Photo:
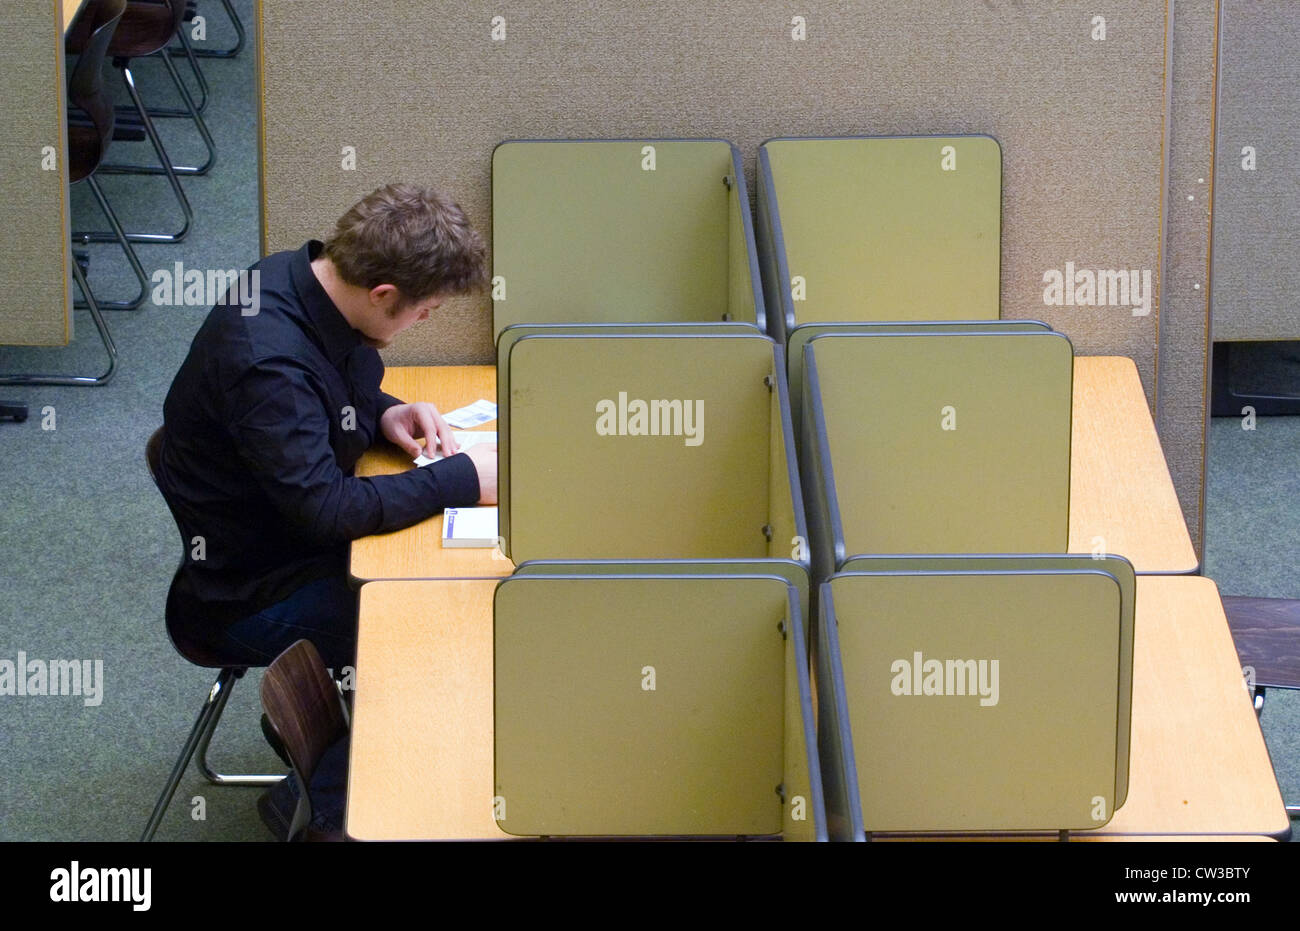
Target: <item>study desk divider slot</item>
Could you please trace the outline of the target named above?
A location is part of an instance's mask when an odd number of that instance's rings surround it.
[[[853,555],[885,553],[1060,553],[1068,550],[1073,351],[1067,338],[1052,331],[1009,332],[901,333],[819,335],[805,346],[801,462],[806,505],[814,527],[814,577],[825,578]]]
[[[588,323],[512,324],[501,331],[497,338],[497,348],[498,452],[499,473],[507,478],[501,484],[499,495],[502,505],[499,509],[499,536],[509,540],[509,509],[505,502],[508,492],[509,444],[510,352],[516,342],[525,336],[566,335],[737,335],[755,334],[760,332],[755,324],[736,322],[717,322],[713,323],[652,323],[646,324]]]
[[[954,319],[998,319],[1000,312],[1001,151],[997,140],[987,135],[774,138],[760,146],[757,163],[759,258],[768,304],[769,332],[783,340],[798,324],[827,321],[931,320],[950,313]]]
[[[497,145],[492,158],[494,336],[515,323],[650,322],[742,321],[767,328],[749,200],[739,149],[727,141],[714,139],[510,140]]]
[[[596,574],[557,575],[526,571],[501,581],[494,597],[494,788],[500,829],[519,836],[779,837],[791,840],[827,839],[799,590],[786,579],[776,575],[646,574],[635,560]]]
[[[766,337],[752,332],[744,335],[530,334],[514,341],[502,363],[511,370],[501,426],[508,445],[499,484],[508,554],[517,564],[530,559],[716,559],[791,558],[806,564],[806,533],[794,456],[789,448],[791,435],[782,350]]]
[[[820,750],[831,838],[863,840],[873,833],[969,833],[1091,830],[1106,825],[1127,794],[1128,757],[1125,690],[1132,686],[1132,633],[1120,580],[1098,568],[1043,569],[1041,560],[1004,556],[998,569],[851,572],[837,574],[820,587],[817,657]]]

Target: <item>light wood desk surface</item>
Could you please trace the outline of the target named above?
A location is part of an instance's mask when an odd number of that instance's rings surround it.
[[[1133,361],[1123,357],[1076,357],[1072,422],[1071,481],[1069,552],[1093,552],[1093,538],[1103,537],[1105,550],[1127,557],[1139,573],[1195,573],[1198,563]],[[440,543],[442,515],[405,530],[355,541],[352,547],[351,572],[356,579],[503,577],[513,571],[513,564],[489,549],[443,549]],[[494,366],[388,368],[383,384],[384,391],[406,401],[431,400],[443,413],[481,398],[496,399]],[[357,475],[387,474],[411,467],[410,461],[396,451],[381,448],[368,452],[358,464]],[[496,421],[480,428],[495,431]]]
[[[445,548],[440,544],[444,516],[439,515],[404,530],[363,538],[352,543],[350,572],[356,580],[391,578],[499,578],[513,573],[514,565],[494,548]],[[434,403],[443,414],[481,399],[496,400],[495,371],[494,366],[456,366],[452,367],[397,367],[387,369],[382,385],[383,391],[407,402],[426,401]],[[385,444],[367,452],[358,463],[356,474],[362,476],[396,473],[414,466],[402,451]],[[475,429],[495,432],[498,423],[494,420]]]
[[[1236,833],[1283,835],[1290,825],[1264,740],[1248,694],[1216,584],[1208,578],[1193,576],[1142,576],[1137,583],[1129,795],[1125,804],[1097,834]]]
[[[61,16],[62,28],[65,34],[75,18],[87,1],[88,0],[61,0]]]
[[[362,587],[347,822],[348,834],[359,839],[505,839],[490,815],[493,781],[492,596],[496,580],[460,581],[379,581]],[[1247,696],[1215,584],[1204,577],[1149,576],[1138,579],[1130,788],[1127,801],[1105,828],[1078,837],[1086,840],[1163,839],[1152,835],[1278,835],[1287,832],[1288,820],[1261,733]]]
[[[492,818],[493,774],[493,645],[492,600],[497,580],[377,581],[362,586],[351,744],[346,826],[349,836],[363,840],[430,840],[508,838]]]
[[[1126,357],[1075,357],[1072,424],[1069,552],[1092,553],[1094,537],[1102,537],[1105,551],[1127,557],[1139,573],[1195,573],[1198,563],[1134,362]]]

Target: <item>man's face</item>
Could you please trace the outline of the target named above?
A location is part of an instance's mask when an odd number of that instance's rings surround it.
[[[371,291],[371,311],[364,326],[359,328],[364,342],[376,348],[383,348],[389,345],[398,334],[424,320],[441,305],[442,299],[440,295],[417,300],[404,300],[402,295],[394,288],[376,296],[377,291],[392,286],[382,286]]]

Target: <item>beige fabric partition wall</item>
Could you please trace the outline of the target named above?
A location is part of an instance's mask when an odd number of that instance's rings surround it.
[[[64,74],[61,5],[55,0],[0,3],[0,33],[4,38],[3,63],[0,68],[0,201],[5,204],[5,219],[0,228],[0,252],[6,267],[0,275],[0,345],[60,346],[70,339],[68,256],[69,221],[66,199],[67,182]]]
[[[1213,336],[1216,341],[1300,339],[1300,196],[1300,3],[1271,0],[1227,0],[1223,6],[1220,61],[1221,75],[1217,132],[1220,155],[1216,172],[1214,243],[1214,303]]]
[[[1135,358],[1153,410],[1162,411],[1161,385],[1177,393],[1178,415],[1159,420],[1176,482],[1195,535],[1203,480],[1205,277],[1194,265],[1207,251],[1208,225],[1169,216],[1178,241],[1163,243],[1167,157],[1191,177],[1211,178],[1211,112],[1198,106],[1205,86],[1213,87],[1215,10],[1211,3],[1176,4],[1175,44],[1169,47],[1166,0],[1116,0],[1103,10],[1078,2],[1043,4],[996,0],[846,3],[815,0],[789,10],[756,0],[609,5],[591,0],[533,0],[501,7],[480,3],[447,6],[419,0],[260,1],[265,246],[277,251],[323,235],[343,209],[377,185],[399,178],[439,186],[460,201],[477,227],[490,234],[490,169],[493,146],[510,138],[721,137],[740,146],[752,195],[757,146],[775,136],[986,133],[998,139],[1003,156],[1002,316],[1044,320],[1070,337],[1080,355],[1119,354]],[[493,359],[490,302],[487,295],[445,303],[438,317],[404,336],[385,356],[390,363],[485,363]],[[1160,265],[1167,249],[1185,258],[1175,320],[1162,319]],[[1142,292],[1125,296],[1117,286],[1087,293],[1085,273],[1123,272]],[[1067,274],[1079,274],[1078,289],[1048,287]],[[1166,153],[1170,99],[1179,122]],[[1180,367],[1177,376],[1159,371],[1167,357]]]

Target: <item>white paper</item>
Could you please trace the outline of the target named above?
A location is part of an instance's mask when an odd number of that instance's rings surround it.
[[[445,414],[444,417],[451,426],[463,429],[481,425],[496,419],[498,415],[497,405],[485,399],[480,399],[469,405]]]
[[[483,443],[496,444],[498,434],[494,431],[462,431],[458,430],[452,432],[459,447],[459,451],[463,452],[473,446]],[[440,450],[431,458],[423,453],[413,461],[417,467],[439,461],[445,458]]]

